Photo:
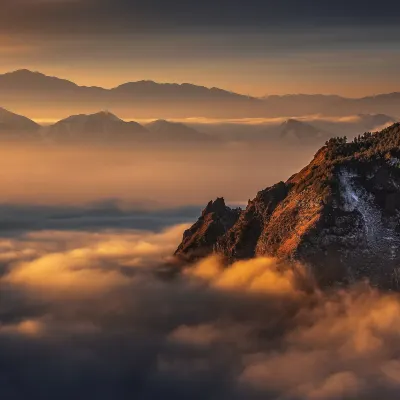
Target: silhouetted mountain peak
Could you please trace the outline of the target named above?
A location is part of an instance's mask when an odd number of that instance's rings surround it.
[[[92,114],[86,115],[84,116],[88,119],[91,119],[99,121],[108,122],[108,121],[113,122],[124,122],[123,120],[118,117],[114,114],[108,111],[102,111]]]
[[[290,118],[281,124],[279,131],[279,136],[286,139],[291,140],[295,139],[304,141],[305,140],[314,140],[320,138],[327,138],[331,135],[324,131],[315,127],[310,124],[296,119]]]
[[[63,141],[67,140],[72,141],[82,140],[99,141],[125,141],[143,139],[143,134],[148,133],[145,127],[133,121],[129,122],[124,121],[109,111],[101,111],[93,114],[85,114],[73,115],[58,122],[48,128],[48,136],[57,141]]]
[[[17,69],[19,70],[12,71],[4,74],[4,76],[24,77],[30,77],[34,76],[39,77],[46,77],[46,75],[37,71],[33,71],[26,69]]]
[[[222,216],[226,213],[227,209],[224,198],[223,197],[219,198],[218,198],[214,201],[210,201],[206,207],[203,211],[203,215],[205,215],[211,213],[215,213],[220,216]]]
[[[22,69],[0,75],[0,88],[4,90],[23,90],[27,91],[34,90],[52,91],[57,90],[73,90],[79,88],[76,84],[67,80],[45,75],[45,74],[38,72],[34,72],[27,69]]]

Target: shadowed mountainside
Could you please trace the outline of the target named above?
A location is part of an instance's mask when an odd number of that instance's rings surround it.
[[[186,233],[175,255],[186,260],[193,260],[214,252],[224,257],[228,262],[265,255],[293,261],[300,261],[310,266],[320,285],[330,285],[336,282],[348,283],[365,278],[370,279],[372,283],[381,286],[399,289],[400,233],[400,123],[375,134],[367,133],[348,144],[344,138],[334,138],[318,151],[310,164],[289,179],[259,192],[243,211],[239,213],[226,207],[223,199],[218,199],[218,211],[209,205],[204,211],[198,222]],[[220,223],[222,219],[229,220],[229,224]]]

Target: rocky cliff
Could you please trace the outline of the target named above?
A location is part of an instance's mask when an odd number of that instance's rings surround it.
[[[228,232],[238,220],[240,213],[240,209],[232,209],[226,206],[223,198],[218,198],[214,201],[210,201],[198,220],[191,228],[184,232],[183,239],[175,254],[182,258],[192,260],[206,256],[213,252],[214,246],[218,239]]]
[[[178,257],[190,260],[215,252],[224,257],[228,262],[259,256],[272,256],[291,261],[300,261],[309,266],[320,285],[330,285],[337,282],[348,283],[366,278],[373,284],[400,290],[400,124],[396,124],[380,132],[363,134],[348,144],[345,138],[334,138],[318,151],[309,165],[285,182],[281,182],[258,193],[254,200],[250,200],[245,210],[232,210],[226,207],[222,199],[209,203],[198,222],[185,233],[183,241],[176,253]]]

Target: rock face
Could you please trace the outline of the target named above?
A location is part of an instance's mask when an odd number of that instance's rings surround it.
[[[223,198],[217,198],[214,202],[210,201],[198,220],[189,230],[185,231],[182,242],[175,253],[177,255],[188,260],[193,260],[207,255],[211,253],[217,240],[231,229],[237,221],[240,214],[240,210],[227,207]]]
[[[348,283],[367,278],[372,284],[400,290],[400,123],[375,134],[367,133],[348,144],[344,138],[332,139],[318,151],[311,163],[288,180],[259,192],[243,211],[226,211],[225,203],[217,212],[210,212],[215,203],[210,203],[197,223],[185,233],[183,242],[175,253],[180,257],[203,256],[212,252],[220,254],[229,262],[259,256],[272,256],[291,261],[300,261],[309,266],[318,282],[323,286],[331,285],[337,282]],[[222,224],[221,218],[229,222]]]

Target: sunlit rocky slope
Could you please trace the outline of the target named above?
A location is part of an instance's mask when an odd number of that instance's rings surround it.
[[[244,210],[229,209],[222,198],[210,202],[197,222],[184,235],[183,240],[176,252],[177,256],[186,260],[193,260],[216,252],[229,261],[267,255],[290,261],[300,261],[308,265],[319,283],[324,286],[339,282],[348,283],[367,278],[374,284],[395,289],[400,288],[400,218],[400,124],[395,124],[375,134],[366,133],[348,144],[346,138],[334,138],[318,151],[309,165],[286,181],[260,191]]]

